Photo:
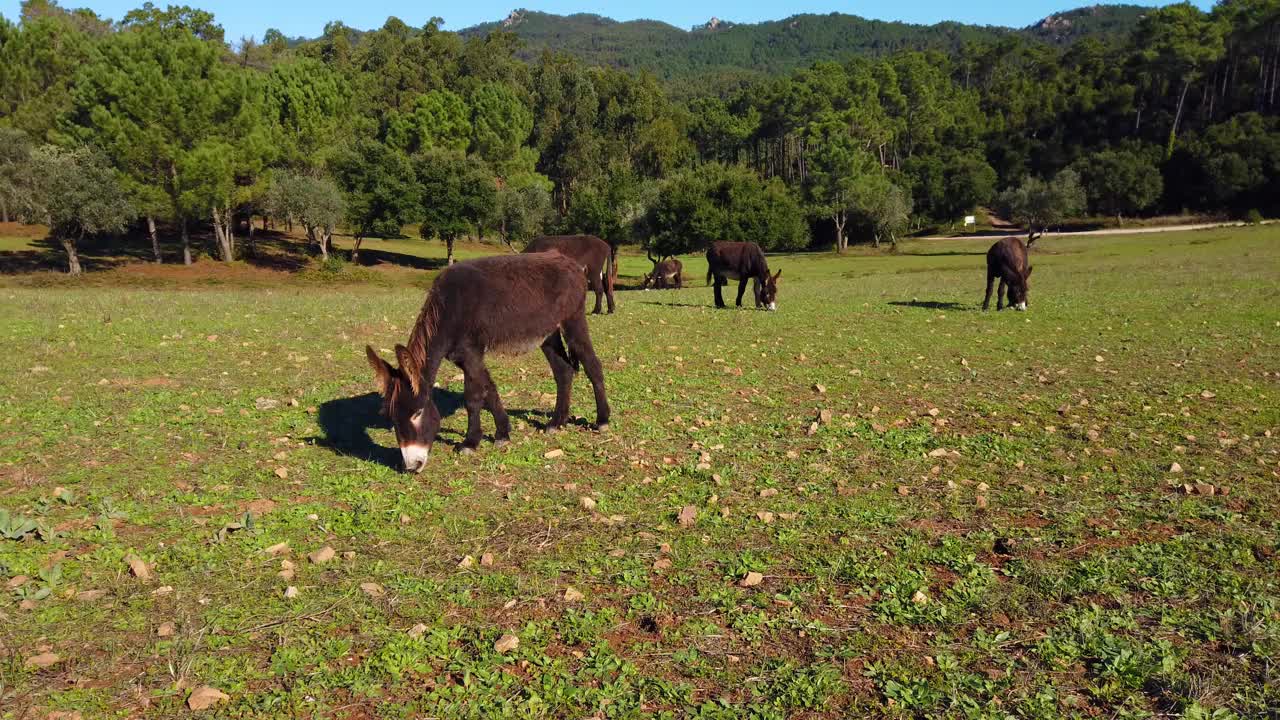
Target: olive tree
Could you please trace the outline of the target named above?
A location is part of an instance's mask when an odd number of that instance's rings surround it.
[[[311,244],[317,247],[323,259],[327,260],[331,249],[332,237],[337,223],[343,217],[344,209],[342,193],[332,181],[301,174],[286,173],[276,178],[267,194],[267,205],[272,214],[290,218],[302,225]]]
[[[46,219],[52,237],[60,243],[66,253],[69,273],[78,276],[83,271],[78,252],[78,245],[86,235],[123,231],[134,215],[127,194],[115,172],[102,157],[86,148],[68,150],[46,144],[31,153],[32,174],[35,183],[33,195],[35,214]]]

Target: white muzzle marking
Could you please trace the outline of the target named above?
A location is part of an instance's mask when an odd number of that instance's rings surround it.
[[[777,309],[777,303],[775,302],[771,302],[768,306],[768,310],[771,311],[776,311]]]
[[[402,456],[406,471],[416,473],[420,473],[426,466],[430,451],[428,447],[421,445],[414,444],[401,447]]]
[[[1017,305],[1016,308],[1017,311],[1025,311],[1027,310],[1027,306],[1026,302],[1022,302]]]

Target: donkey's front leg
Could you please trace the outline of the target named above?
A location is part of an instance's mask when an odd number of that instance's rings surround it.
[[[481,411],[485,403],[487,392],[486,384],[480,374],[475,371],[475,367],[479,362],[478,358],[469,357],[460,364],[464,373],[464,399],[468,414],[468,428],[460,452],[467,453],[473,452],[479,445],[483,437],[481,423]]]

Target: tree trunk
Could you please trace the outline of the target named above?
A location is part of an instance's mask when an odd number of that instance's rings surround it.
[[[235,259],[234,232],[232,225],[232,217],[230,209],[221,210],[215,206],[211,209],[211,213],[215,238],[215,242],[221,261],[230,262]]]
[[[844,229],[847,223],[847,217],[842,213],[837,213],[833,215],[833,221],[835,226],[836,242],[836,248],[838,253],[844,253],[847,248],[847,239],[844,232]]]
[[[189,266],[193,264],[192,252],[191,251],[187,219],[185,217],[180,220],[181,228],[181,235],[183,255],[183,261],[184,265]]]
[[[0,198],[0,222],[8,223],[10,221],[7,202],[2,198]]]
[[[451,266],[454,262],[454,240],[451,238],[446,239],[447,251],[447,264]]]
[[[146,218],[148,228],[148,232],[152,247],[155,263],[159,265],[163,261],[154,218],[150,213]]]
[[[1166,154],[1166,158],[1171,157],[1175,146],[1181,119],[1183,115],[1186,97],[1189,91],[1190,85],[1190,79],[1184,80],[1184,87],[1180,96],[1173,124],[1171,128]]]
[[[247,238],[246,251],[248,256],[252,257],[256,257],[255,235],[255,228],[251,212],[247,218]]]
[[[361,234],[356,234],[353,239],[353,247],[351,255],[351,261],[354,265],[358,263],[359,253],[363,238]]]
[[[75,276],[81,275],[83,271],[78,255],[75,238],[67,236],[62,236],[60,240],[68,259],[68,271],[70,275]]]

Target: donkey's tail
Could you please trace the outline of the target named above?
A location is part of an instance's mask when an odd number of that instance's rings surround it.
[[[616,246],[610,244],[610,253],[607,259],[606,278],[606,285],[609,292],[613,291],[615,286],[618,272],[617,263],[617,251]]]
[[[713,272],[709,266],[707,273],[705,283],[708,285],[710,285],[713,279]]]

